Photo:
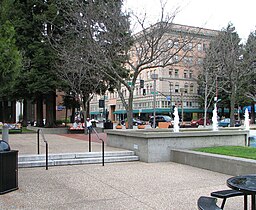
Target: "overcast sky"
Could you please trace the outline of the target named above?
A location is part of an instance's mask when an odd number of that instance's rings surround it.
[[[225,0],[166,0],[167,4],[165,8],[168,12],[172,13],[178,6],[180,11],[177,15],[173,22],[179,24],[201,27],[212,29],[221,30],[222,28],[226,28],[229,22],[233,23],[240,37],[245,41],[248,37],[249,33],[256,30],[256,0],[245,0],[243,1]],[[147,12],[152,20],[159,16],[158,15],[160,10],[160,0],[124,0],[125,8],[129,8],[136,12],[136,14],[143,13]]]

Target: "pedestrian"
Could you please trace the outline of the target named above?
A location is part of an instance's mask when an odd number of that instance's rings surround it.
[[[90,119],[91,118],[87,118],[86,120],[86,124],[88,131],[88,133],[91,133],[92,129],[92,123]]]

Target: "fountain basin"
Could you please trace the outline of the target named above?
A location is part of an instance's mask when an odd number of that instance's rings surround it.
[[[172,129],[146,129],[142,130],[110,130],[106,131],[107,135],[107,144],[108,146],[132,150],[139,156],[141,161],[152,163],[153,162],[166,162],[171,160],[171,149],[188,149],[204,147],[221,146],[225,146],[229,145],[236,146],[244,146],[248,144],[249,131],[244,130],[224,129],[217,131],[190,129],[180,129],[180,132],[173,132]]]

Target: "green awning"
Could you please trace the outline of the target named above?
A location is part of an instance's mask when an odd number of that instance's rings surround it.
[[[95,115],[102,114],[98,111],[94,111],[96,112],[90,112],[90,115]]]
[[[205,111],[202,109],[190,109],[184,108],[184,113],[202,113]],[[163,113],[168,113],[170,112],[170,108],[156,108],[156,113],[160,114]],[[154,111],[154,109],[141,109],[141,112],[140,113],[153,113]],[[118,111],[114,111],[113,114],[126,114],[126,110],[116,110]],[[137,109],[133,110],[134,115],[135,114],[138,114],[139,112],[139,109]],[[182,111],[181,108],[178,108],[178,112],[181,112]],[[212,112],[212,110],[208,110],[208,112]]]

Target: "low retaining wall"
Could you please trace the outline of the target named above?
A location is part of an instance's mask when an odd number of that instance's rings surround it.
[[[32,130],[37,132],[38,129],[42,129],[44,134],[65,134],[70,133],[68,129],[68,127],[62,127],[50,128],[40,127],[28,126],[27,129]],[[104,129],[100,127],[96,127],[95,130],[99,133],[105,132],[104,131]],[[74,130],[74,133],[84,133],[84,130],[82,130],[75,132]]]
[[[244,146],[248,141],[249,132],[244,130],[224,130],[216,131],[194,130],[184,129],[187,131],[183,131],[176,133],[172,132],[172,129],[147,129],[143,130],[112,130],[106,131],[107,135],[107,145],[109,146],[131,150],[132,150],[139,156],[141,161],[148,162],[166,162],[171,160],[170,151],[173,149],[188,149],[202,147],[220,146],[231,145]]]
[[[254,174],[256,170],[256,160],[241,158],[233,157],[222,155],[212,154],[200,152],[185,150],[171,150],[171,161],[182,164],[184,164],[200,168],[209,170],[234,176],[246,174]]]

